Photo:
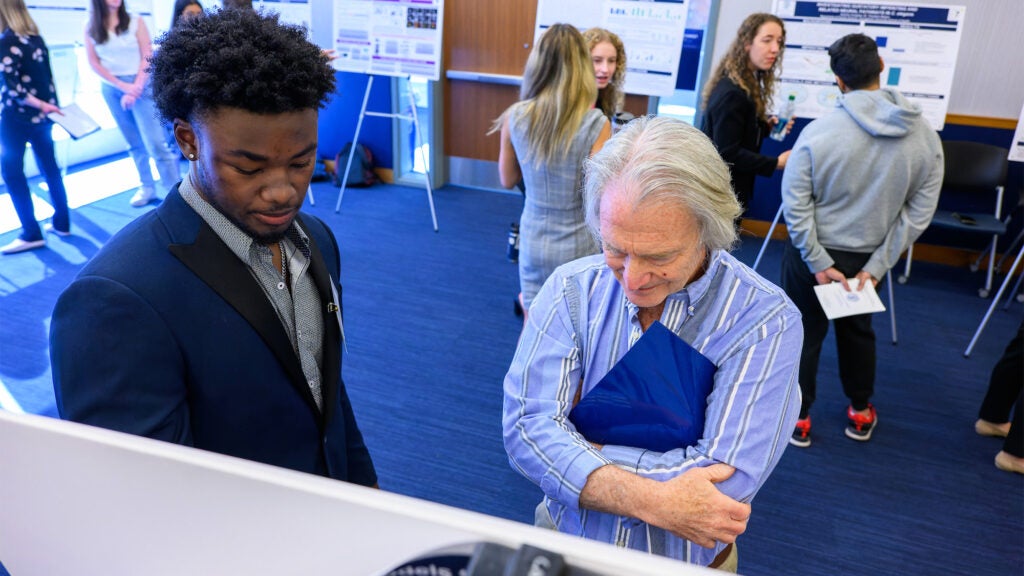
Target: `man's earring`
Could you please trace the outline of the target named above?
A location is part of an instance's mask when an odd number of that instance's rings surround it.
[[[188,156],[189,160],[194,160],[196,159],[196,155],[193,153],[189,153]]]

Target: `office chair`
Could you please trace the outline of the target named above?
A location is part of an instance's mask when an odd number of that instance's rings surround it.
[[[888,295],[888,307],[890,312],[892,345],[898,344],[896,317],[895,313],[894,294],[891,274],[891,270],[887,270],[886,275],[886,280]],[[783,208],[781,204],[770,226],[763,243],[751,268],[756,271],[764,253],[772,237],[772,235],[783,213]]]
[[[991,292],[995,270],[996,245],[1000,236],[1006,232],[1006,223],[1002,219],[1003,193],[1008,163],[1008,150],[998,146],[966,141],[943,141],[945,171],[939,200],[940,206],[928,227],[975,235],[991,237],[989,248],[984,251],[971,267],[972,272],[978,269],[985,254],[989,255],[985,284],[978,292],[980,297],[986,298]],[[897,279],[902,284],[909,280],[913,255],[913,244],[908,248],[904,273]],[[994,209],[991,213],[972,210],[994,199]]]

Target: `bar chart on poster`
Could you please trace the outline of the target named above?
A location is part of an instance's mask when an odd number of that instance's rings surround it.
[[[627,56],[626,93],[654,96],[668,96],[674,92],[685,33],[689,0],[538,0],[535,42],[545,30],[555,23],[569,23],[582,31],[592,27],[603,27],[617,34],[623,42]]]
[[[885,66],[881,76],[881,86],[894,88],[923,109],[924,116],[936,130],[942,129],[947,111],[966,10],[964,6],[879,2],[837,2],[806,0],[775,0],[773,12],[786,22],[786,47],[783,57],[781,81],[778,86],[775,99],[776,105],[794,94],[799,117],[816,119],[831,110],[839,93],[829,63],[828,47],[837,39],[850,33],[863,33],[876,41]]]
[[[344,71],[393,76],[418,76],[437,81],[440,77],[444,0],[335,0],[333,20],[334,46],[337,57],[333,62],[335,68]]]

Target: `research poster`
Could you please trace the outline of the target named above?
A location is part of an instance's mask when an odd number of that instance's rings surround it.
[[[556,23],[569,23],[581,30],[597,26],[610,30],[622,39],[627,54],[626,93],[655,96],[668,96],[674,93],[685,33],[689,0],[538,0],[535,42],[547,28]]]
[[[395,76],[418,76],[437,81],[440,77],[440,67],[442,51],[442,34],[443,0],[335,0],[333,25],[335,50],[337,58],[332,62],[337,70]]]
[[[792,95],[796,95],[796,116],[804,118],[818,118],[834,108],[839,92],[829,65],[828,47],[838,38],[851,33],[862,33],[875,39],[885,66],[881,76],[881,86],[894,88],[921,107],[925,118],[938,131],[944,124],[964,22],[965,6],[879,2],[833,2],[794,0],[774,0],[774,13],[784,20],[786,28],[786,46],[782,64],[782,72],[775,99],[777,105]]]
[[[1021,114],[1018,121],[1009,153],[1009,160],[1020,162],[1024,162],[1024,106],[1022,106]]]
[[[281,22],[301,26],[305,28],[307,32],[312,30],[312,17],[311,0],[261,0],[253,5],[255,9],[264,12],[271,12],[279,14]]]

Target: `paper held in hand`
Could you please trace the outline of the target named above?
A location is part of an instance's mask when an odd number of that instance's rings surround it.
[[[885,308],[880,300],[872,282],[868,282],[862,290],[857,290],[859,282],[857,278],[848,278],[847,282],[851,291],[847,291],[840,282],[814,286],[815,293],[828,320],[849,316],[879,312],[884,312]]]
[[[72,103],[60,109],[64,114],[51,113],[47,115],[48,118],[59,125],[66,130],[71,137],[76,140],[88,135],[99,130],[100,128],[99,124],[76,104]]]

